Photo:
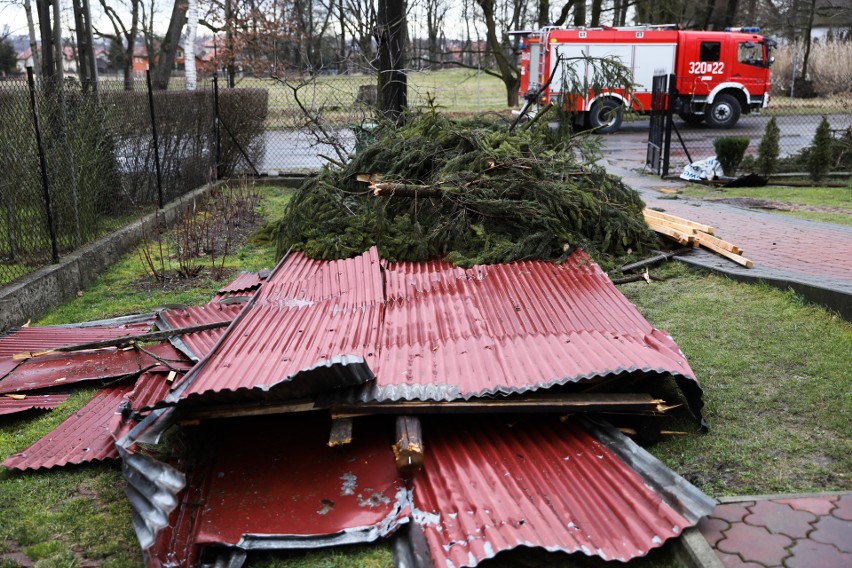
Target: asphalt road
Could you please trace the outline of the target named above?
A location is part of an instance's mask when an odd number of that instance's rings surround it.
[[[304,130],[271,130],[266,132],[266,150],[257,167],[261,172],[271,175],[312,171],[318,169],[328,161],[319,156],[324,155],[337,159],[337,155],[331,146],[317,142],[316,138]],[[730,129],[716,129],[703,124],[689,125],[676,118],[676,124],[692,161],[714,156],[713,139],[723,136],[747,136],[753,140],[748,152],[755,153],[769,116],[746,115],[742,117],[736,126]],[[644,117],[634,121],[625,121],[620,131],[613,134],[605,135],[604,145],[608,158],[627,167],[641,167],[645,162],[648,132],[648,119]],[[794,154],[811,143],[822,115],[792,115],[776,117],[781,133],[781,156]],[[686,154],[673,133],[671,160],[673,172],[687,163]],[[832,114],[827,117],[833,129],[844,129],[852,126],[852,114]],[[355,137],[351,129],[337,129],[332,132],[342,141],[347,153],[353,150],[355,143]]]
[[[689,125],[675,118],[675,124],[693,161],[714,156],[713,139],[725,136],[746,136],[752,140],[749,149],[750,154],[755,152],[770,117],[763,115],[747,115],[742,117],[735,127],[728,129],[720,129],[712,128],[703,123],[698,125]],[[604,143],[608,157],[617,156],[617,161],[625,165],[627,157],[635,165],[641,166],[644,162],[647,145],[648,127],[648,119],[644,117],[638,120],[624,123],[620,131],[607,136]],[[782,157],[792,155],[811,144],[822,115],[789,115],[775,118],[781,132],[780,149]],[[830,124],[833,129],[844,129],[852,127],[852,114],[837,114],[827,115]],[[672,138],[672,164],[686,165],[686,154],[673,131]],[[629,156],[622,157],[621,153]]]

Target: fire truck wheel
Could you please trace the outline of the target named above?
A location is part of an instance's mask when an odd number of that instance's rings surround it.
[[[701,123],[704,119],[704,115],[699,115],[688,113],[680,113],[679,116],[685,123],[692,125],[696,125]]]
[[[605,134],[615,132],[619,129],[623,118],[623,109],[621,104],[617,101],[610,98],[597,101],[591,106],[588,117],[589,127],[595,129],[596,133]]]
[[[739,102],[734,96],[726,94],[721,94],[716,97],[705,113],[705,119],[708,125],[719,128],[731,127],[735,125],[740,118],[741,110]]]

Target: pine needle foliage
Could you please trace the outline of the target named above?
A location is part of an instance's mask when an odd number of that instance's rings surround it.
[[[758,154],[756,162],[757,169],[760,174],[767,177],[775,173],[777,169],[780,150],[780,130],[777,124],[776,118],[772,117],[766,126],[764,134],[758,148]]]
[[[291,247],[317,259],[346,258],[377,244],[381,256],[393,261],[420,261],[441,257],[463,266],[534,259],[559,260],[579,246],[600,261],[632,250],[640,252],[657,241],[642,219],[643,203],[637,193],[590,162],[590,143],[552,133],[546,124],[509,131],[507,120],[495,118],[452,120],[433,111],[412,119],[403,127],[378,126],[371,144],[365,145],[344,168],[326,167],[297,191],[276,231],[279,255]],[[376,197],[367,184],[357,181],[357,174],[382,174],[382,180],[408,190],[409,196]],[[429,190],[429,197],[410,196],[411,188]]]
[[[832,164],[832,145],[833,139],[830,126],[826,116],[823,116],[821,121],[816,131],[810,148],[810,152],[808,158],[808,170],[813,181],[820,181],[831,168]]]

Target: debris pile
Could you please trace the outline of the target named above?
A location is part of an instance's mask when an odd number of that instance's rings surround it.
[[[747,268],[753,268],[753,262],[742,256],[743,250],[737,246],[714,236],[714,227],[651,209],[647,208],[643,210],[643,215],[649,227],[656,232],[666,236],[682,245],[695,247],[702,246],[735,262]]]
[[[506,124],[480,118],[457,122],[437,114],[425,114],[401,128],[378,127],[371,142],[345,166],[325,168],[318,176],[307,181],[292,199],[277,231],[279,254],[292,248],[316,259],[344,259],[377,244],[382,257],[395,261],[421,261],[443,257],[460,266],[521,260],[562,260],[578,246],[600,262],[610,255],[623,255],[629,249],[639,252],[655,244],[655,236],[643,222],[641,211],[644,206],[637,193],[595,165],[585,137],[562,138],[544,125],[510,132]]]
[[[251,551],[317,548],[393,538],[397,566],[471,566],[522,545],[628,561],[676,537],[712,510],[714,502],[604,420],[658,437],[661,417],[673,407],[651,394],[655,386],[673,376],[693,413],[701,420],[701,387],[673,339],[650,325],[583,251],[577,249],[559,265],[538,261],[458,267],[446,261],[388,262],[373,247],[358,256],[334,261],[314,260],[299,252],[289,253],[271,274],[241,276],[207,304],[68,328],[22,328],[0,337],[0,393],[32,398],[36,409],[84,381],[105,383],[98,395],[46,437],[3,462],[8,469],[34,469],[120,458],[138,537],[148,566],[241,565]]]

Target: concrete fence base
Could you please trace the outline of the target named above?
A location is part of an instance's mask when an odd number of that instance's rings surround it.
[[[199,188],[166,205],[163,210],[148,215],[62,257],[58,264],[49,265],[27,275],[0,289],[0,332],[39,317],[71,298],[98,279],[103,273],[141,241],[143,224],[150,225],[158,214],[161,225],[170,226],[177,220],[179,213],[191,206],[195,200],[223,184],[223,182],[216,182]]]

